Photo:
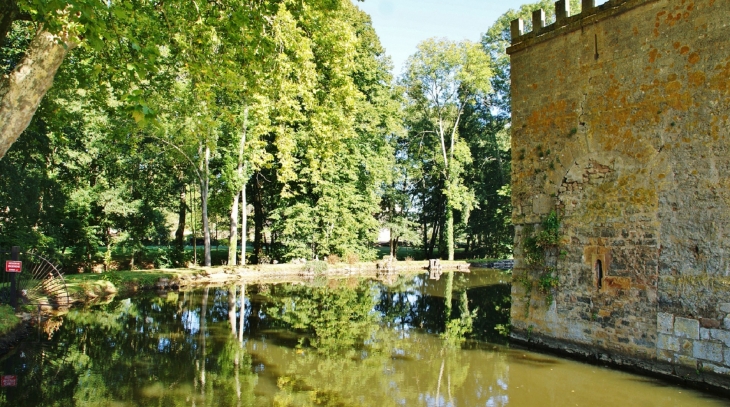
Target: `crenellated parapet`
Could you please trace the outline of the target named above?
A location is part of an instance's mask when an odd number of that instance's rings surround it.
[[[525,33],[525,22],[521,19],[512,20],[510,28],[512,46],[507,49],[508,53],[516,52],[528,46],[583,27],[632,9],[638,6],[656,1],[657,0],[610,0],[600,6],[596,6],[596,0],[582,0],[580,12],[571,15],[569,0],[560,0],[555,3],[556,18],[554,23],[546,25],[545,11],[541,9],[533,12],[531,21],[532,31]]]

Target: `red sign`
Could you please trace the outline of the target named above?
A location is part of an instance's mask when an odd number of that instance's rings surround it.
[[[16,387],[17,385],[17,376],[15,375],[2,375],[1,378],[0,383],[1,387]]]
[[[5,271],[8,272],[12,272],[17,273],[21,272],[22,266],[22,262],[20,261],[6,260]]]

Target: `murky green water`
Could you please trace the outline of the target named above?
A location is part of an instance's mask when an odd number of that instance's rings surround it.
[[[355,279],[301,283],[249,285],[156,295],[143,295],[84,310],[75,310],[48,326],[40,344],[25,343],[1,361],[3,375],[17,375],[19,386],[0,388],[0,406],[448,406],[727,406],[729,402],[643,377],[506,347],[495,326],[506,323],[509,289],[506,276],[494,271],[475,271],[470,274],[445,275],[437,282],[424,275],[401,276],[384,281]]]

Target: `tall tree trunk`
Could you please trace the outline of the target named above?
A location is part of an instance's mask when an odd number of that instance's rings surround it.
[[[436,239],[438,238],[436,237],[440,235],[439,218],[435,218],[433,224],[432,230],[431,237],[428,249],[428,256],[429,258],[433,258],[436,245]]]
[[[448,254],[448,260],[453,261],[454,259],[454,227],[453,210],[447,202],[446,209],[446,228],[445,232],[446,236],[446,242]]]
[[[220,242],[218,234],[219,230],[218,225],[219,227],[219,224],[217,216],[214,215],[213,219],[215,226],[215,231],[216,249],[217,253],[219,250]]]
[[[211,266],[211,254],[210,231],[208,216],[208,199],[209,177],[209,170],[210,150],[207,144],[204,148],[203,167],[201,185],[201,204],[202,224],[204,236],[204,264],[207,268]]]
[[[228,265],[236,265],[236,254],[238,243],[237,230],[238,232],[238,210],[239,194],[235,193],[233,199],[230,216],[230,237],[228,259]],[[243,129],[239,143],[238,165],[237,172],[238,179],[242,182],[244,175],[244,152],[246,140],[247,124],[248,108],[246,107],[244,111]],[[242,232],[242,251],[245,252],[245,229]],[[243,200],[243,204],[245,207],[245,182],[243,182],[243,192],[242,196]],[[245,255],[241,257],[245,259]],[[244,264],[243,260],[240,264]]]
[[[245,182],[241,191],[241,243],[240,264],[245,266],[246,262],[246,250],[248,234],[247,233],[247,210],[246,187]]]
[[[422,246],[424,255],[427,259],[431,257],[428,254],[428,222],[424,214],[422,212],[421,216],[423,220],[422,225]]]
[[[438,220],[439,227],[438,236],[438,254],[439,258],[443,258],[446,251],[444,236],[445,227],[445,223],[446,216],[441,217],[441,215]]]
[[[110,271],[111,259],[112,259],[111,255],[113,238],[111,234],[111,228],[106,226],[105,230],[106,246],[106,250],[104,254],[104,272]]]
[[[256,177],[253,183],[254,193],[253,199],[254,209],[254,222],[255,226],[254,239],[254,257],[257,263],[259,262],[263,254],[263,229],[264,217],[262,193],[262,188],[259,177]]]
[[[389,229],[390,235],[390,245],[389,243],[390,249],[390,255],[392,259],[395,255],[395,240],[393,237],[393,229],[391,228]]]
[[[186,189],[187,187],[183,181],[182,170],[179,175],[179,179],[181,183],[179,196],[178,221],[178,226],[175,235],[175,246],[182,258],[177,260],[182,262],[184,259],[185,242],[184,237],[186,222]]]
[[[194,265],[196,266],[198,265],[197,256],[197,235],[196,224],[195,205],[194,188],[191,192],[191,208],[192,230],[192,235],[193,257]]]
[[[69,40],[67,36],[60,37],[41,29],[37,33],[29,45],[22,60],[9,75],[0,77],[0,160],[5,155],[7,151],[29,124],[37,109],[43,97],[53,84],[53,80],[58,69],[67,54],[76,44]]]
[[[239,202],[240,194],[236,192],[233,197],[233,201],[231,206],[230,219],[229,239],[228,258],[228,265],[233,266],[237,265],[238,228]]]

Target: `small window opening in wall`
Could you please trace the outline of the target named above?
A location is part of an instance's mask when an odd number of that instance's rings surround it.
[[[602,284],[603,274],[602,264],[601,260],[597,260],[596,262],[595,269],[596,273],[597,281],[596,285],[599,290],[602,288]]]

